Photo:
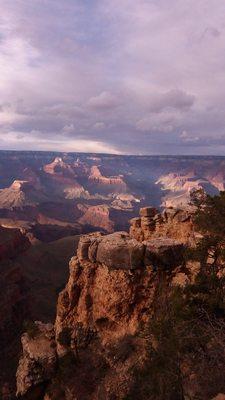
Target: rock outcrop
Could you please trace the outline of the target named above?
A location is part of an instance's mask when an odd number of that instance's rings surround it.
[[[84,213],[78,220],[78,222],[83,228],[86,233],[94,230],[92,229],[98,230],[102,230],[106,233],[111,233],[117,230],[123,230],[128,228],[128,217],[130,214],[130,209],[119,208],[109,204],[91,205],[85,204],[87,205],[78,204],[79,210]]]
[[[101,204],[103,205],[86,206],[80,205],[80,209],[85,213],[79,218],[78,222],[83,226],[91,227],[95,227],[97,229],[102,229],[107,232],[113,232],[115,223],[114,222],[110,215],[110,207],[106,204]]]
[[[45,393],[44,400],[62,399],[95,400],[124,399],[129,393],[135,381],[134,371],[142,370],[147,362],[148,346],[143,334],[153,312],[159,286],[163,284],[167,287],[173,285],[172,280],[177,273],[183,274],[189,282],[187,271],[182,273],[184,245],[176,240],[169,239],[138,241],[125,232],[118,232],[110,235],[95,233],[83,236],[80,240],[76,256],[71,259],[70,266],[70,275],[68,283],[59,296],[55,326],[55,343],[57,354],[57,371],[53,372],[56,365],[54,356],[53,368],[50,373],[37,374],[36,366],[30,360],[38,357],[30,357],[30,345],[35,346],[38,355],[40,338],[29,340],[27,334],[22,338],[24,350],[17,373],[17,381],[18,395],[22,396],[26,394],[35,395],[37,389]],[[51,355],[55,352],[52,336],[46,348],[53,347]],[[48,366],[49,355],[49,349],[45,358]],[[179,280],[173,284],[179,285]],[[42,365],[43,356],[40,363]]]
[[[107,177],[103,175],[102,174],[98,166],[94,165],[91,169],[89,177],[89,181],[92,183],[96,184],[106,190],[107,190],[112,193],[116,191],[119,193],[121,192],[125,194],[127,190],[127,186],[123,179],[123,176],[113,176]]]
[[[155,184],[161,185],[163,190],[168,193],[162,198],[162,205],[167,208],[170,207],[186,209],[189,205],[192,192],[196,190],[203,189],[208,193],[216,193],[216,188],[223,187],[223,177],[220,173],[218,177],[210,176],[199,178],[195,173],[195,171],[191,170],[187,174],[175,173],[170,173],[167,175],[161,176]]]
[[[42,389],[39,385],[53,377],[56,370],[56,359],[57,361],[54,337],[54,328],[52,324],[44,324],[37,321],[30,328],[29,333],[24,333],[21,340],[22,342],[23,356],[20,360],[17,372],[17,394],[21,395],[29,393],[30,388],[35,387],[41,389],[36,391],[34,398],[39,399],[41,395]]]
[[[4,209],[21,208],[27,206],[35,206],[42,202],[46,201],[47,199],[46,195],[38,188],[38,190],[32,182],[23,180],[15,180],[10,187],[0,190],[0,208]]]
[[[225,388],[223,366],[225,361],[224,348],[224,322],[214,314],[213,318],[203,310],[209,300],[209,314],[215,306],[207,291],[206,281],[202,279],[200,262],[185,260],[187,245],[196,239],[190,214],[183,211],[169,209],[161,215],[154,208],[148,207],[140,210],[140,219],[132,220],[131,233],[119,232],[107,235],[97,232],[82,236],[79,242],[76,255],[70,260],[70,275],[66,287],[59,295],[54,329],[37,322],[35,326],[42,327],[37,334],[30,338],[28,333],[22,336],[23,352],[17,372],[17,394],[20,399],[65,400],[154,400],[213,399],[222,398]],[[216,307],[216,313],[222,311]]]
[[[140,217],[131,219],[130,222],[131,225],[130,230],[130,235],[140,241],[145,240],[162,237],[168,238],[175,239],[188,244],[193,244],[195,240],[196,233],[194,230],[192,219],[192,214],[191,210],[184,210],[173,208],[169,208],[165,209],[161,214],[154,208],[150,207],[140,208]]]

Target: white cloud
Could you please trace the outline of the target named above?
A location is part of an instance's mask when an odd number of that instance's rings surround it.
[[[116,97],[116,96],[109,92],[105,91],[94,97],[91,97],[88,101],[88,106],[93,109],[99,111],[103,110],[103,111],[117,107],[119,103],[117,98]]]

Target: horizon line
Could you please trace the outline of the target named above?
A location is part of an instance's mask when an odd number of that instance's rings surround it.
[[[174,157],[172,158],[178,157],[182,157],[207,158],[212,157],[221,158],[225,158],[225,155],[211,154],[204,154],[206,155],[200,154],[195,155],[189,154],[140,154],[126,153],[128,154],[122,153],[121,154],[115,153],[93,152],[77,151],[73,151],[45,150],[34,150],[36,149],[28,150],[4,149],[0,149],[0,152],[11,153],[9,152],[22,153],[48,153],[63,154],[67,155],[68,154],[78,154],[89,155],[87,154],[96,155],[108,156],[121,157]]]

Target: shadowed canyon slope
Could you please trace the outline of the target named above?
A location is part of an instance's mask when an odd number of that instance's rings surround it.
[[[43,243],[37,240],[30,242],[29,235],[22,234],[19,229],[12,229],[0,227],[0,340],[0,396],[4,394],[4,390],[11,392],[10,399],[14,399],[15,376],[16,368],[20,351],[20,335],[28,321],[33,320],[40,319],[46,322],[55,320],[55,304],[59,292],[65,284],[68,274],[68,269],[67,265],[71,257],[76,249],[79,238],[75,236],[67,237],[48,243]]]

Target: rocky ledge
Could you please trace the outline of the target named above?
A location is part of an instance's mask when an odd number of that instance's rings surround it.
[[[141,242],[132,237],[126,232],[117,232],[112,234],[104,236],[100,233],[83,236],[79,242],[77,254],[79,262],[88,261],[94,263],[99,263],[104,265],[110,269],[123,269],[127,270],[142,269],[148,266],[159,267],[174,267],[182,264],[184,248],[184,244],[176,240],[168,238],[149,239]]]
[[[97,400],[124,399],[128,395],[135,381],[134,371],[143,369],[147,361],[148,345],[143,336],[155,307],[159,288],[163,285],[168,288],[174,285],[183,285],[190,281],[191,272],[187,268],[183,271],[183,255],[185,247],[183,243],[171,238],[162,238],[139,241],[124,231],[108,235],[96,233],[83,236],[80,240],[76,256],[71,259],[69,280],[65,288],[59,295],[55,325],[55,329],[38,324],[39,332],[31,337],[28,333],[22,336],[23,353],[17,373],[17,397],[25,399]]]
[[[145,207],[140,209],[140,216],[136,218],[130,220],[131,227],[130,228],[130,235],[140,241],[156,238],[164,237],[169,238],[176,239],[184,243],[189,244],[193,244],[195,241],[196,232],[194,231],[194,227],[192,219],[192,210],[184,210],[173,208],[167,208],[161,213],[156,209],[152,207]]]
[[[58,297],[57,313],[54,327],[35,322],[33,329],[22,336],[23,353],[21,357],[17,374],[17,397],[25,400],[133,400],[216,399],[223,399],[225,390],[223,370],[224,360],[224,324],[218,316],[211,319],[208,313],[204,314],[202,306],[209,301],[209,312],[212,308],[212,297],[205,285],[208,278],[204,275],[199,262],[185,260],[186,248],[188,244],[196,242],[197,235],[194,231],[191,215],[187,212],[170,209],[161,214],[155,209],[149,207],[141,209],[139,218],[131,221],[130,235],[126,232],[118,232],[107,235],[97,232],[81,237],[76,255],[70,260],[70,273],[68,283]],[[224,266],[221,271],[224,278]]]

